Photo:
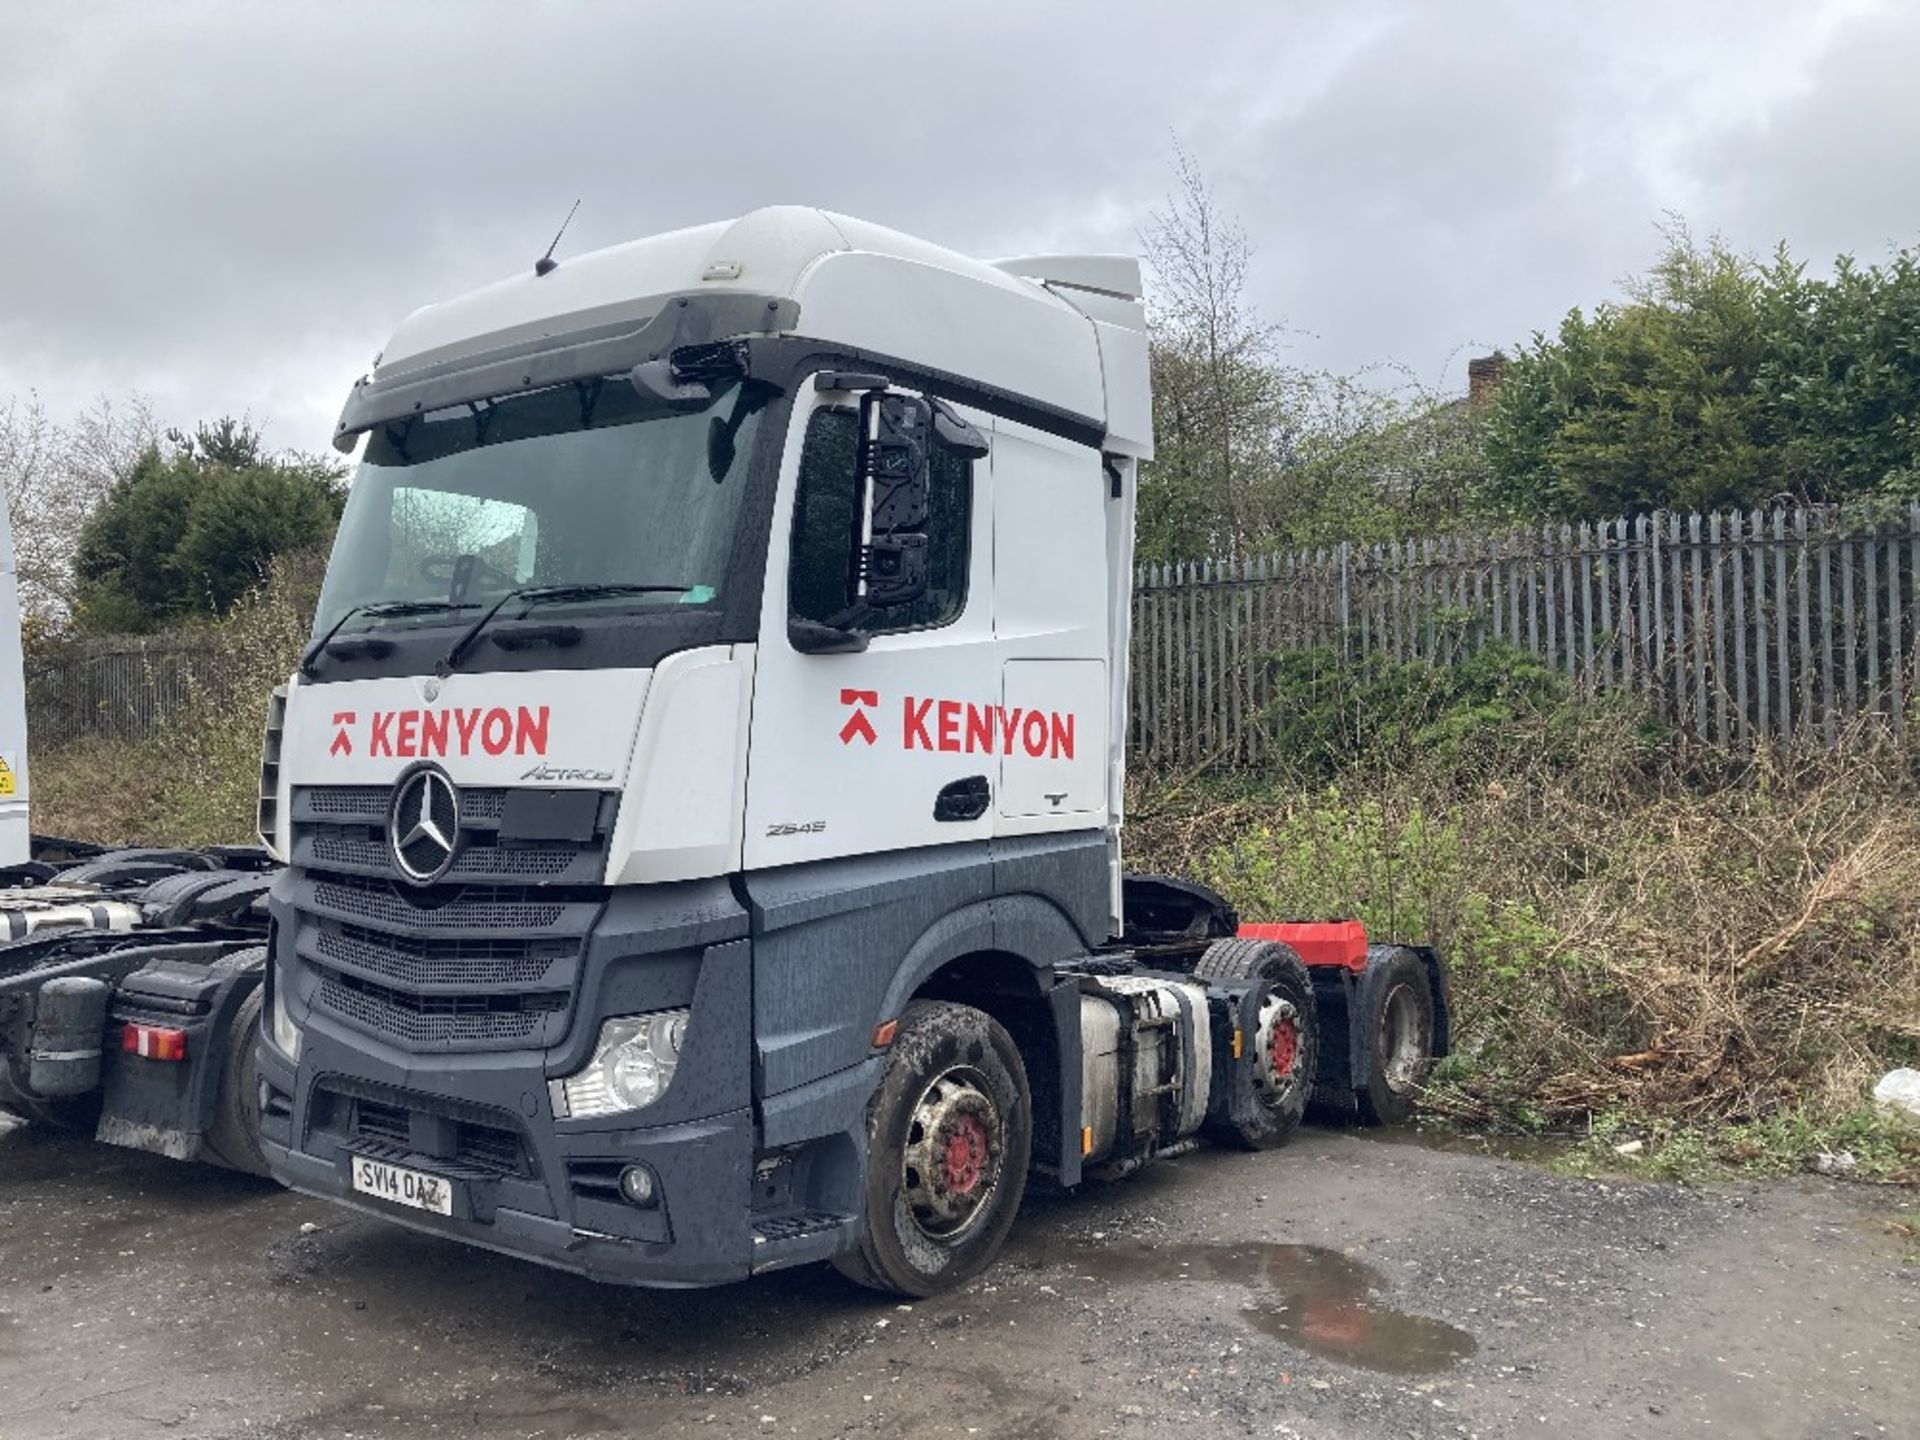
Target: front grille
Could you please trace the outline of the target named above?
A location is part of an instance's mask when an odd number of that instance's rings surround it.
[[[418,1008],[393,1004],[390,991],[383,995],[356,990],[334,979],[323,980],[316,994],[317,1003],[326,1010],[376,1032],[418,1047],[481,1043],[496,1046],[532,1043],[541,1032],[544,1018],[539,1012]]]
[[[407,1111],[401,1108],[366,1099],[355,1102],[354,1133],[361,1138],[403,1146],[410,1144],[410,1119]]]
[[[524,1048],[556,1043],[564,1026],[586,941],[608,897],[603,881],[615,809],[612,795],[591,795],[577,839],[521,839],[502,830],[515,791],[499,786],[461,791],[456,858],[444,878],[421,887],[400,880],[388,842],[390,786],[305,786],[292,791],[291,842],[296,881],[294,951],[321,981],[313,993],[316,1009],[404,1049],[428,1051]],[[544,823],[555,812],[547,801],[527,811]]]
[[[333,965],[401,980],[441,986],[491,987],[532,985],[542,980],[568,950],[551,945],[542,948],[520,940],[433,940],[410,936],[388,936],[366,928],[348,925],[320,931],[313,946],[316,957]]]
[[[452,886],[444,884],[417,892],[421,902],[453,897],[436,906],[400,897],[391,883],[351,877],[318,881],[314,889],[316,903],[324,909],[404,930],[425,929],[499,930],[513,932],[554,928],[562,919],[565,907],[549,895],[516,887]]]
[[[432,1171],[456,1179],[537,1178],[541,1171],[517,1118],[511,1112],[462,1100],[334,1075],[316,1081],[306,1123],[306,1145],[322,1137],[370,1158]]]
[[[563,1015],[569,998],[566,993],[426,994],[388,987],[345,973],[325,977],[316,996],[321,1006],[378,1032],[419,1046],[482,1041],[526,1043],[543,1037],[547,1019]]]
[[[523,1146],[517,1133],[481,1126],[462,1123],[456,1126],[456,1161],[466,1167],[501,1175],[515,1174],[523,1171]]]
[[[361,819],[384,826],[388,817],[392,796],[391,788],[384,786],[316,786],[303,789],[302,797],[307,813],[316,818],[335,819]],[[460,791],[460,819],[462,824],[498,824],[509,791],[501,788],[474,788]]]
[[[305,791],[302,798],[312,813],[324,816],[365,816],[384,823],[391,797],[391,788],[383,786],[330,786],[312,788]]]
[[[622,1199],[619,1182],[621,1173],[630,1162],[623,1160],[574,1159],[566,1161],[570,1187],[575,1194],[590,1199],[617,1202]]]
[[[551,879],[569,876],[569,872],[582,870],[582,851],[576,847],[480,844],[469,843],[457,856],[446,877]],[[309,839],[309,861],[316,867],[340,867],[386,875],[392,873],[392,855],[383,838],[371,838],[339,828],[314,829]],[[409,855],[409,862],[423,866],[437,857],[423,850],[420,857]]]

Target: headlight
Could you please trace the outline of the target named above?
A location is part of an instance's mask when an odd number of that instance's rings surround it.
[[[299,1027],[292,1021],[286,1006],[284,986],[276,975],[273,990],[271,1013],[271,1032],[274,1043],[282,1052],[297,1063],[300,1053],[302,1036]]]
[[[554,1112],[557,1118],[588,1118],[641,1109],[657,1101],[669,1086],[679,1060],[689,1013],[684,1009],[605,1021],[592,1057],[577,1074],[548,1082]]]

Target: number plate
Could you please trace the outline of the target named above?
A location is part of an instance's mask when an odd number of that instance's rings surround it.
[[[351,1184],[355,1191],[397,1204],[449,1217],[452,1213],[452,1188],[450,1182],[440,1177],[356,1156],[352,1161]]]

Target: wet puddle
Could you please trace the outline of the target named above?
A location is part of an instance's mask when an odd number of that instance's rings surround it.
[[[1405,1146],[1452,1154],[1468,1154],[1538,1164],[1550,1164],[1564,1157],[1577,1142],[1576,1137],[1561,1135],[1524,1135],[1456,1130],[1439,1126],[1414,1126],[1408,1125],[1364,1132],[1361,1138],[1370,1143]]]
[[[1432,1373],[1473,1355],[1478,1345],[1469,1333],[1442,1321],[1393,1309],[1377,1298],[1387,1282],[1381,1272],[1336,1250],[1316,1246],[1256,1243],[1240,1245],[1105,1246],[1076,1253],[1070,1262],[1074,1271],[1115,1285],[1186,1280],[1243,1286],[1250,1294],[1238,1313],[1255,1330],[1321,1358],[1379,1371],[1402,1374]]]

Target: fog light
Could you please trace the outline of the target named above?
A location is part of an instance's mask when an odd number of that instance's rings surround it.
[[[657,1196],[656,1182],[651,1172],[643,1166],[633,1165],[625,1168],[620,1175],[619,1183],[622,1194],[630,1203],[640,1208],[649,1208],[655,1203]]]

